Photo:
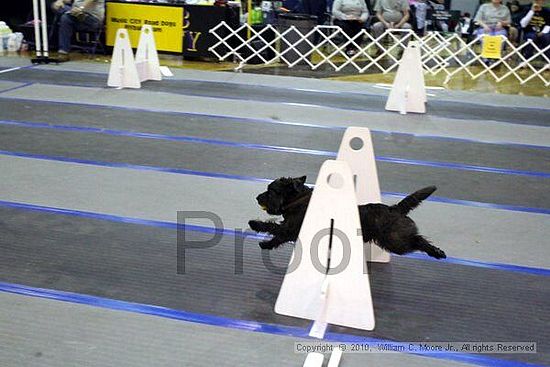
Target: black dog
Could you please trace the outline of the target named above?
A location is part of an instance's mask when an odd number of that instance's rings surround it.
[[[360,205],[359,210],[362,233],[364,242],[374,241],[380,247],[390,252],[401,255],[415,251],[422,251],[437,259],[446,258],[445,252],[434,246],[426,239],[418,234],[418,230],[413,220],[406,215],[436,190],[436,186],[429,186],[413,193],[395,205],[375,204]],[[258,204],[271,215],[282,215],[284,220],[280,223],[255,220],[248,221],[250,228],[257,232],[269,233],[274,237],[267,241],[260,242],[260,248],[265,249],[273,249],[287,242],[293,242],[297,239],[313,189],[305,185],[306,176],[298,178],[279,178],[268,185],[268,189],[256,197]]]

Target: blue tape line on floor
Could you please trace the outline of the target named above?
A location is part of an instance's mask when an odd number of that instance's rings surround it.
[[[28,210],[44,212],[87,218],[117,222],[132,224],[174,229],[178,229],[178,224],[172,222],[168,222],[136,218],[68,209],[35,205],[23,203],[4,201],[0,201],[0,206]],[[545,276],[550,276],[550,269],[538,268],[507,264],[494,263],[456,258],[450,257],[444,260],[437,260],[423,254],[417,253],[405,255],[405,257],[421,260],[434,261],[481,268]],[[179,227],[187,230],[210,234],[221,233],[228,236],[243,236],[258,240],[264,240],[267,236],[248,231],[242,232],[224,228],[220,229],[204,226],[184,224],[180,224]]]
[[[2,292],[90,306],[106,309],[130,312],[194,323],[253,332],[308,339],[308,329],[274,324],[270,324],[244,320],[233,319],[217,316],[200,314],[177,310],[151,305],[134,303],[99,297],[55,290],[31,287],[22,285],[0,282],[0,291]],[[482,366],[527,367],[539,367],[539,365],[531,364],[518,361],[503,360],[480,355],[456,353],[405,353],[444,360],[448,360]],[[351,343],[365,343],[382,344],[387,343],[400,344],[394,341],[328,332],[323,339],[330,342]]]
[[[335,131],[345,131],[346,126],[341,126],[321,125],[309,123],[293,122],[278,120],[267,118],[257,118],[241,117],[219,114],[214,114],[168,111],[164,110],[110,105],[105,105],[89,103],[72,102],[49,100],[44,98],[40,100],[18,97],[10,97],[0,96],[0,99],[6,99],[38,103],[44,102],[61,105],[69,105],[92,108],[123,110],[124,111],[161,113],[169,115],[180,116],[191,116],[209,118],[217,118],[226,120],[237,123],[245,122],[260,123],[266,123],[270,124],[323,129]],[[370,130],[375,134],[411,136],[416,138],[449,141],[512,146],[523,148],[550,150],[550,146],[546,146],[531,144],[525,144],[501,141],[498,142],[475,139],[449,137],[426,134],[418,134],[414,133],[398,132],[387,130]]]
[[[187,136],[178,136],[150,133],[134,132],[130,131],[99,128],[83,126],[65,125],[57,125],[45,123],[8,120],[0,120],[0,125],[6,125],[30,128],[48,129],[64,131],[74,131],[78,132],[130,137],[145,139],[154,139],[170,141],[191,142],[193,143],[215,145],[239,148],[264,150],[281,152],[323,156],[336,158],[337,152],[300,148],[248,143],[241,143],[215,139],[210,139]],[[409,159],[381,156],[375,156],[376,160],[381,162],[438,168],[462,170],[491,173],[513,175],[519,175],[546,178],[550,178],[550,173],[533,171],[517,170],[471,165],[448,162],[439,162]]]
[[[248,102],[252,102],[278,105],[282,105],[328,109],[340,111],[365,112],[370,112],[389,113],[383,110],[379,108],[368,108],[364,107],[362,108],[344,107],[320,105],[308,103],[287,102],[263,100],[252,99],[235,95],[233,96],[224,96],[190,92],[184,93],[172,93],[185,96],[196,97],[207,99],[224,100],[236,100]],[[69,87],[93,88],[97,89],[97,86],[86,82],[78,83],[53,84],[53,83],[42,82],[41,84],[58,86],[59,85]],[[454,117],[438,116],[438,118],[444,119],[467,120],[471,120],[471,117]],[[515,124],[511,122],[497,120],[491,122],[499,124]],[[546,111],[546,109],[531,108],[531,110]],[[205,83],[217,83],[213,82],[205,81]],[[484,119],[476,119],[480,121]],[[168,84],[171,81],[167,81]]]
[[[10,88],[3,90],[0,91],[0,94],[5,93],[19,89],[33,85],[35,83],[27,83],[20,85]]]
[[[53,156],[42,155],[20,152],[13,152],[0,150],[0,155],[55,161],[74,163],[115,168],[123,168],[137,170],[152,171],[208,177],[229,179],[258,182],[271,182],[272,179],[254,177],[229,174],[215,173],[192,170],[164,167],[136,165],[125,163],[119,163],[96,161],[81,159]],[[518,206],[488,203],[478,202],[440,197],[431,197],[426,201],[434,201],[465,206],[480,207],[494,209],[543,214],[550,214],[550,209],[542,208],[534,208]],[[382,195],[389,195],[393,196],[404,197],[406,194],[389,192],[382,192]]]
[[[120,163],[104,162],[81,159],[63,157],[39,155],[29,153],[4,151],[0,150],[0,155],[4,155],[17,157],[30,158],[44,160],[56,161],[81,164],[115,168],[124,168],[136,170],[165,172],[168,173],[182,174],[206,177],[231,179],[236,180],[260,182],[270,182],[273,180],[253,177],[228,174],[203,172],[199,171],[183,169],[164,167],[149,166]]]

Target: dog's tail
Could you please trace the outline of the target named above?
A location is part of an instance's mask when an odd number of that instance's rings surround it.
[[[412,210],[419,206],[421,202],[430,196],[437,188],[434,186],[428,186],[413,193],[409,195],[402,200],[396,205],[394,206],[401,214],[406,215]]]
[[[437,259],[442,259],[446,258],[445,252],[439,248],[433,245],[426,239],[420,235],[414,236],[415,247],[418,251],[422,251],[429,255],[429,256],[433,257]]]

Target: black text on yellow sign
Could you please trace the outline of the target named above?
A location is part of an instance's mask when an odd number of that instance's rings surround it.
[[[501,53],[503,40],[502,36],[493,36],[483,35],[482,55],[480,55],[484,58],[495,59],[499,59],[502,57]]]
[[[145,5],[133,4],[113,3],[107,2],[106,30],[106,43],[110,46],[114,46],[117,30],[120,28],[127,28],[129,35],[132,48],[137,48],[142,25],[152,25],[157,50],[172,52],[182,52],[183,46],[183,7],[178,7]]]

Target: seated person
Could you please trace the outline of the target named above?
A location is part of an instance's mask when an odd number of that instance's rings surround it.
[[[105,0],[75,0],[70,10],[64,13],[61,17],[59,23],[59,56],[58,60],[62,62],[69,60],[69,55],[72,37],[75,31],[95,31],[103,26]]]
[[[377,38],[384,33],[385,29],[412,29],[411,25],[407,22],[410,16],[410,9],[408,0],[378,0],[375,6],[376,16],[380,22],[375,23],[372,28],[375,38]]]
[[[308,14],[317,18],[317,25],[324,25],[328,18],[327,13],[327,4],[326,0],[301,0],[301,6],[300,13]],[[320,32],[315,32],[313,42],[314,44],[318,44],[321,37]]]
[[[51,4],[51,8],[54,13],[55,14],[60,16],[71,9],[71,6],[72,0],[56,0]]]
[[[471,15],[469,12],[465,12],[461,17],[460,22],[460,27],[462,36],[466,36],[470,33],[471,21]]]
[[[368,17],[368,10],[364,1],[365,0],[335,0],[333,3],[332,14],[334,18],[334,24],[338,26],[352,39],[363,29]],[[346,46],[346,53],[349,55],[353,55],[356,51],[353,45],[351,43]],[[358,45],[360,45],[363,36],[359,36],[353,40]]]
[[[50,2],[50,7],[52,11],[53,18],[47,22],[52,25],[51,28],[49,37],[50,47],[57,48],[58,43],[59,23],[60,19],[63,14],[71,9],[72,0],[55,0]]]
[[[490,0],[492,2],[481,5],[476,15],[475,20],[476,24],[480,27],[475,32],[476,36],[487,35],[500,35],[507,36],[507,32],[505,28],[511,24],[511,15],[509,9],[505,6],[501,4],[502,0]]]
[[[550,10],[543,7],[544,0],[535,0],[531,8],[525,16],[520,22],[524,32],[524,38],[532,40],[539,48],[543,49],[549,45],[550,45]],[[532,57],[534,49],[530,44],[524,47],[524,56],[527,58]],[[550,50],[546,50],[545,55],[550,58]]]
[[[306,14],[312,15],[317,17],[317,24],[320,25],[324,24],[327,11],[327,4],[326,0],[301,0],[301,7],[300,12]]]
[[[520,20],[522,19],[526,12],[519,3],[519,0],[515,0],[510,3],[507,3],[511,14],[511,23],[509,29],[509,33],[508,38],[516,47],[519,41],[519,36]]]

